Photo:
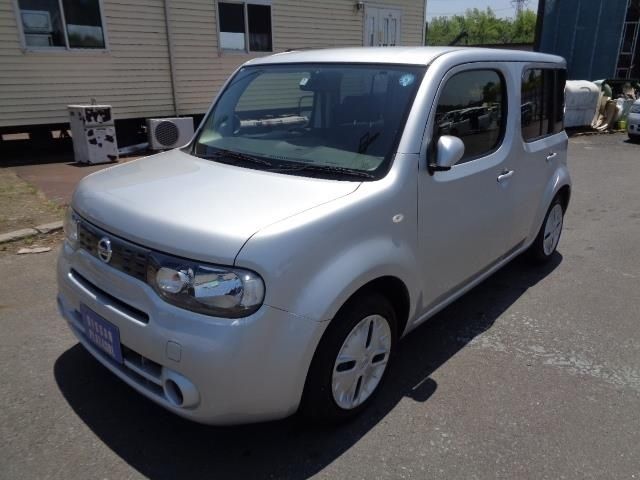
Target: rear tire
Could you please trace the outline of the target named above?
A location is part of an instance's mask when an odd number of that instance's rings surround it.
[[[341,309],[328,327],[317,348],[308,373],[301,404],[300,412],[304,418],[315,423],[325,422],[338,423],[346,421],[356,416],[370,404],[382,387],[395,349],[397,321],[395,312],[391,304],[384,296],[373,293],[365,293],[352,298]]]
[[[537,263],[544,263],[548,262],[556,251],[562,231],[563,225],[564,209],[560,199],[557,195],[552,202],[545,216],[541,227],[535,239],[528,252],[530,259]]]

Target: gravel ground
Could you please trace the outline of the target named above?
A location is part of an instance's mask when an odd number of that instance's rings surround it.
[[[550,266],[533,269],[518,259],[404,339],[384,392],[373,407],[351,424],[335,429],[309,429],[293,419],[268,424],[216,429],[193,424],[166,413],[117,380],[78,346],[55,310],[55,252],[36,255],[0,255],[3,279],[0,283],[0,478],[292,478],[456,478],[625,479],[640,478],[640,171],[640,145],[629,144],[622,135],[575,137],[570,144],[570,165],[574,179],[574,192],[558,254]]]

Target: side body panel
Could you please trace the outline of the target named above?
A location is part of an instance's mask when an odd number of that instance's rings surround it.
[[[555,190],[554,183],[554,178],[558,176],[558,170],[566,170],[568,138],[564,131],[527,142],[522,138],[522,116],[512,119],[517,126],[513,147],[517,164],[513,166],[517,173],[513,179],[512,201],[516,206],[518,214],[515,219],[512,235],[519,240],[526,239],[527,243],[531,243],[537,234],[548,206],[554,196],[548,197],[549,193],[556,192],[569,180],[564,180]],[[555,68],[559,66],[542,63],[528,63],[513,64],[514,79],[517,83],[518,96],[521,97],[521,85],[523,76],[527,70],[538,68]],[[569,175],[567,173],[559,176],[563,179]]]
[[[490,70],[498,72],[504,80],[507,92],[503,106],[504,136],[497,149],[476,159],[455,165],[448,171],[431,174],[424,167],[419,173],[418,203],[420,267],[424,291],[422,307],[426,310],[449,296],[488,267],[500,261],[506,252],[513,247],[510,241],[515,209],[510,199],[513,177],[498,183],[499,175],[512,170],[515,162],[513,145],[517,127],[510,119],[514,110],[519,111],[513,78],[508,64],[503,62],[475,62],[454,66],[445,73],[437,88],[436,96],[432,104],[428,123],[429,139],[433,135],[436,107],[445,84],[455,75],[478,70]],[[427,154],[429,161],[435,163],[435,152],[432,148]]]
[[[439,271],[422,266],[420,302],[414,318],[410,318],[407,332],[445,307],[492,274],[525,250],[535,238],[551,201],[562,187],[572,185],[566,162],[567,148],[567,138],[564,132],[541,140],[535,145],[525,145],[520,134],[520,94],[522,70],[528,63],[515,61],[500,61],[501,69],[505,70],[505,80],[510,88],[508,104],[510,115],[503,145],[498,151],[508,147],[504,167],[514,171],[509,190],[504,200],[511,204],[511,213],[505,215],[505,219],[510,225],[502,247],[502,254],[497,260],[476,271],[475,276],[460,278],[454,288],[439,295],[429,295],[431,283],[437,282]],[[433,110],[437,102],[437,87],[451,69],[464,64],[480,66],[479,58],[472,52],[467,51],[439,57],[430,65],[406,126],[400,147],[406,151],[420,151],[420,182],[426,174],[428,156],[433,128]],[[427,257],[440,255],[441,251],[424,242],[422,235],[429,232],[426,224],[420,227],[419,247]],[[562,68],[566,65],[557,58],[548,63],[542,62],[538,64],[554,68]],[[558,154],[550,162],[546,162],[546,155],[552,151]],[[420,197],[418,209],[421,218],[421,209],[428,208]],[[543,168],[536,167],[537,158],[542,156]],[[429,258],[423,258],[424,266],[430,263]],[[420,188],[421,195],[432,193]],[[444,172],[445,175],[452,176],[452,172]],[[486,60],[492,57],[486,52]]]
[[[385,178],[374,182],[364,182],[354,193],[276,223],[257,232],[239,252],[235,265],[255,270],[264,278],[267,289],[265,301],[268,305],[319,321],[330,320],[349,297],[361,287],[370,281],[383,276],[392,276],[401,280],[408,288],[411,301],[411,314],[415,314],[415,307],[420,290],[418,277],[416,251],[416,187],[418,167],[418,155],[397,155],[392,169]]]

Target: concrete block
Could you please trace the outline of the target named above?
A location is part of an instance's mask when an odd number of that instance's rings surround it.
[[[52,222],[36,226],[35,229],[40,233],[45,234],[57,231],[62,230],[63,226],[63,222],[61,221],[55,221],[57,222]]]
[[[0,244],[18,240],[32,236],[38,234],[38,230],[31,228],[22,229],[2,234],[0,234]]]

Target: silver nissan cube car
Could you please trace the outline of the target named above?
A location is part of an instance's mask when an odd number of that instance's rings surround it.
[[[78,185],[65,221],[66,239],[58,262],[59,310],[80,342],[98,361],[138,392],[178,415],[209,425],[254,422],[285,417],[298,411],[313,419],[340,421],[361,412],[381,389],[402,337],[521,253],[543,262],[555,255],[572,187],[565,157],[568,140],[563,128],[565,61],[558,57],[528,52],[462,48],[397,47],[337,49],[283,53],[248,61],[227,80],[189,145],[91,174]]]

